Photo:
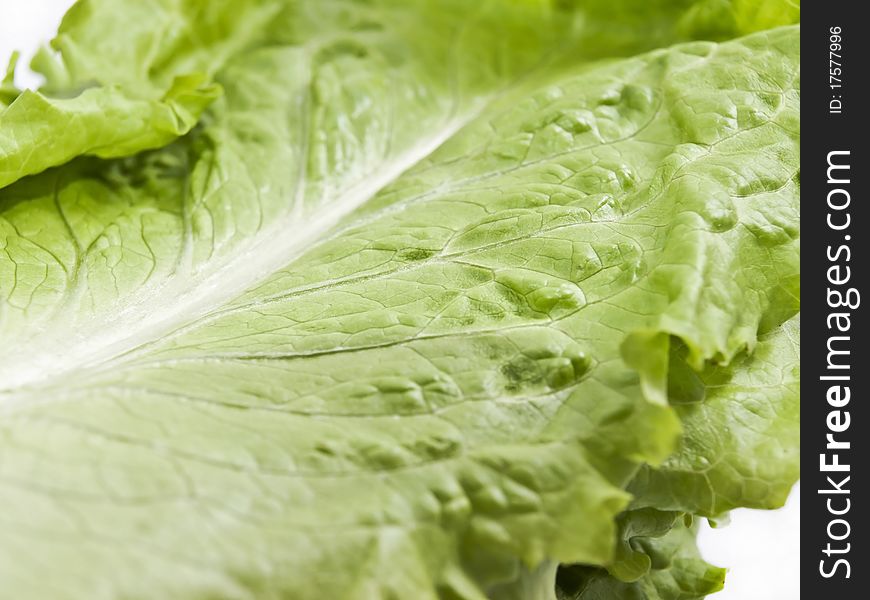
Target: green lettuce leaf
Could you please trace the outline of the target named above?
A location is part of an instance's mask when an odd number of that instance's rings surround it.
[[[632,509],[619,516],[619,542],[612,562],[605,568],[576,565],[560,567],[558,591],[564,599],[587,600],[615,598],[630,600],[694,600],[721,589],[725,571],[705,563],[697,552],[694,540],[691,513],[717,516],[735,507],[775,508],[781,506],[799,474],[799,316],[761,337],[752,356],[744,355],[727,366],[710,366],[699,374],[683,363],[672,363],[669,397],[683,422],[684,432],[678,449],[660,468],[643,467],[627,489],[636,494]]]
[[[723,589],[725,570],[709,565],[701,558],[695,543],[695,529],[691,518],[671,513],[660,513],[656,519],[660,524],[673,523],[666,527],[632,537],[632,544],[637,548],[636,553],[645,557],[650,565],[644,574],[628,581],[614,576],[605,569],[579,565],[561,568],[557,581],[557,600],[701,600],[707,595]],[[628,521],[637,520],[646,521],[651,518],[650,512],[643,515],[628,513],[624,518]]]
[[[221,91],[213,77],[233,56],[267,45],[292,45],[301,53],[316,53],[328,38],[374,25],[399,35],[407,50],[461,71],[464,65],[455,59],[473,47],[496,41],[492,33],[498,32],[514,46],[510,54],[534,56],[549,47],[570,42],[583,58],[628,54],[685,39],[725,39],[750,32],[798,22],[799,7],[786,0],[724,2],[720,0],[658,0],[654,2],[629,1],[619,5],[602,1],[561,2],[573,12],[551,10],[549,0],[505,0],[472,30],[489,32],[466,44],[451,45],[468,8],[455,0],[405,3],[383,0],[366,10],[352,2],[313,2],[302,6],[283,0],[162,0],[135,2],[111,0],[79,0],[64,18],[57,37],[34,57],[33,67],[48,80],[39,92],[13,88],[14,58],[0,92],[0,187],[83,155],[117,158],[160,147],[189,132]],[[564,37],[578,26],[583,30],[580,36]],[[529,18],[524,27],[516,27],[518,17]]]
[[[795,330],[784,323],[798,311],[799,28],[783,27],[721,44],[701,40],[624,59],[587,63],[580,50],[603,37],[593,2],[583,8],[506,0],[469,7],[465,2],[111,2],[81,1],[66,19],[55,45],[62,57],[45,90],[15,95],[7,79],[0,125],[0,215],[0,498],[0,587],[19,598],[356,598],[553,599],[559,563],[633,579],[653,600],[701,596],[721,582],[720,572],[699,563],[682,513],[714,513],[742,504],[774,503],[796,474],[794,462],[760,463],[794,451]],[[623,28],[589,57],[624,54],[697,34],[696,4],[675,2],[668,26],[642,39],[643,21],[627,8]],[[705,441],[704,419],[742,421],[748,410],[763,424],[744,445],[739,437]],[[723,449],[731,453],[705,497],[699,460]],[[184,115],[168,130],[154,124],[153,111]],[[787,394],[768,390],[775,377],[788,377]],[[717,36],[754,28],[734,19]],[[651,539],[642,552],[625,544],[636,536]]]
[[[800,471],[799,441],[800,391],[799,340],[799,317],[794,317],[780,327],[761,336],[753,354],[742,356],[725,366],[711,365],[699,373],[692,370],[676,354],[669,375],[669,397],[683,424],[684,434],[676,452],[659,468],[644,467],[628,489],[636,495],[635,505],[682,511],[713,517],[738,507],[775,508],[783,505]]]

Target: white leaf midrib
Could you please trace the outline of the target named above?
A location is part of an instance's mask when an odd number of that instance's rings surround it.
[[[293,261],[316,244],[345,217],[364,204],[403,173],[428,156],[471,120],[477,111],[473,110],[449,119],[443,126],[344,191],[336,198],[323,203],[323,209],[303,220],[291,215],[267,227],[244,248],[190,278],[177,274],[155,285],[145,287],[121,308],[73,328],[60,325],[51,332],[34,339],[25,352],[7,347],[0,358],[0,401],[20,388],[46,385],[65,374],[102,365],[161,339],[168,334],[191,323],[247,291]]]

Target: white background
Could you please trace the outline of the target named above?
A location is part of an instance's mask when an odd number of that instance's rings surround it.
[[[797,600],[799,596],[799,551],[800,529],[799,486],[797,486],[785,508],[777,511],[736,510],[732,513],[730,525],[714,530],[704,524],[698,541],[706,559],[715,564],[729,567],[726,590],[712,597],[718,600]],[[51,38],[71,0],[0,0],[0,73],[5,72],[6,61],[13,50],[23,51],[15,81],[21,86],[35,87],[39,80],[25,68],[36,47]]]

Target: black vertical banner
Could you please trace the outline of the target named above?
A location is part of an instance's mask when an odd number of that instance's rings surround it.
[[[855,599],[866,598],[870,568],[865,559],[867,554],[868,468],[870,448],[870,411],[868,407],[870,364],[866,362],[868,337],[865,301],[870,304],[870,290],[866,288],[870,226],[867,187],[870,171],[867,148],[867,117],[870,107],[865,80],[870,52],[869,34],[859,14],[866,6],[862,2],[831,2],[805,3],[802,18],[802,74],[807,76],[801,99],[802,147],[802,285],[802,470],[801,585],[805,598]]]

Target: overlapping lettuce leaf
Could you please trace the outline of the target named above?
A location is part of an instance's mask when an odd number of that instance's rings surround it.
[[[796,475],[796,326],[799,292],[799,29],[779,28],[721,44],[701,41],[591,65],[588,58],[624,54],[705,32],[706,14],[732,14],[713,38],[772,25],[764,9],[676,2],[651,32],[637,15],[647,3],[627,3],[608,45],[599,5],[501,0],[469,8],[465,2],[115,2],[81,1],[65,21],[55,46],[63,54],[44,91],[16,94],[7,80],[0,120],[0,213],[0,336],[0,589],[29,598],[554,598],[557,565],[584,578],[560,575],[560,594],[587,600],[630,593],[653,600],[699,597],[715,589],[722,576],[698,560],[687,519],[743,505],[774,505]],[[105,35],[131,21],[124,35]]]
[[[701,600],[708,594],[722,590],[726,570],[710,566],[701,559],[695,544],[695,532],[690,518],[673,513],[646,514],[642,516],[628,512],[624,518],[628,520],[656,521],[659,528],[632,537],[632,544],[637,547],[636,553],[645,557],[649,564],[643,574],[629,580],[613,576],[606,569],[579,565],[564,567],[559,573],[557,584],[557,597],[561,600]]]
[[[694,600],[721,589],[725,571],[706,564],[697,553],[691,527],[693,515],[718,516],[735,507],[773,508],[781,506],[799,473],[799,316],[762,335],[752,355],[742,355],[727,366],[710,366],[699,374],[680,362],[680,352],[675,353],[670,374],[670,397],[685,429],[678,449],[660,468],[643,467],[628,488],[635,496],[631,509],[619,516],[619,542],[613,559],[606,569],[579,565],[567,566],[560,569],[558,590],[561,596],[573,600],[593,600],[611,598],[631,600]]]

